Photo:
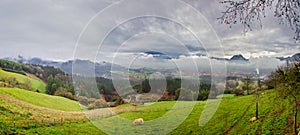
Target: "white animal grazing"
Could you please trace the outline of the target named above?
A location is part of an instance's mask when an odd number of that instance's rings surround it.
[[[143,124],[144,122],[145,121],[141,118],[137,118],[139,119],[135,119],[133,122],[134,125],[139,124]]]
[[[256,117],[252,117],[250,120],[251,122],[257,120],[257,118]]]

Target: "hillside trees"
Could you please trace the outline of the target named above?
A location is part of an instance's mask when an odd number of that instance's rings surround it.
[[[62,96],[67,98],[75,100],[73,99],[75,99],[74,94],[75,96],[75,91],[73,85],[69,84],[68,82],[64,82],[64,81],[52,76],[51,74],[48,79],[48,85],[46,87],[46,93],[52,95]]]
[[[268,88],[268,89],[272,89],[275,88],[276,89],[278,79],[277,81],[277,74],[274,72],[272,72],[268,77],[269,79],[264,81],[264,82]]]
[[[46,93],[52,95],[53,95],[59,86],[57,86],[58,84],[57,85],[57,80],[54,79],[53,76],[50,76],[48,80],[48,83],[46,87]]]
[[[212,83],[205,81],[207,82],[201,82],[199,87],[199,91],[197,100],[203,100],[201,101],[206,100],[207,100],[210,93],[211,88],[212,89],[215,89],[216,86],[211,84]]]
[[[234,80],[227,80],[226,83],[226,87],[224,93],[225,94],[229,94],[233,93],[233,92],[239,85],[238,81]]]
[[[295,135],[297,134],[297,113],[299,105],[300,97],[300,64],[299,62],[297,63],[293,63],[292,65],[286,64],[288,65],[284,67],[280,67],[276,70],[277,71],[272,73],[274,77],[275,75],[276,77],[277,88],[276,90],[279,97],[283,99],[287,99],[291,101],[294,105],[293,109],[294,115],[293,113],[294,127],[294,131]]]
[[[249,92],[250,88],[250,84],[254,81],[252,81],[250,76],[248,74],[242,81],[244,85],[243,87],[244,88],[242,89],[247,91],[247,95],[251,94]]]
[[[11,61],[5,60],[0,59],[0,67],[4,69],[5,70],[9,70],[9,72],[16,72],[14,73],[25,74],[22,72],[34,73],[34,71],[30,66],[15,62]]]

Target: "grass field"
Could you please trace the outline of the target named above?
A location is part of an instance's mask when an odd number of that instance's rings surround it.
[[[92,123],[97,124],[106,124],[108,128],[104,130],[114,134],[135,134],[139,133],[148,134],[157,134],[164,133],[167,125],[156,123],[158,125],[153,125],[153,121],[158,120],[167,114],[172,114],[170,119],[161,119],[172,124],[179,124],[177,128],[176,128],[167,134],[255,134],[292,134],[292,104],[286,100],[279,100],[275,96],[274,91],[266,91],[265,94],[260,96],[259,105],[259,120],[250,123],[249,119],[255,116],[255,100],[254,95],[232,97],[223,99],[217,111],[209,122],[204,126],[198,126],[200,116],[205,106],[206,101],[189,102],[185,101],[181,101],[182,104],[175,109],[173,108],[176,103],[175,101],[162,102],[158,102],[151,104],[146,104],[143,106],[134,106],[126,104],[111,109],[119,115],[96,119],[91,122],[85,118],[84,114],[79,112],[67,112],[39,107],[35,105],[31,105],[27,102],[19,101],[11,96],[6,92],[0,93],[0,128],[3,127],[3,133],[38,134],[104,134],[103,131],[98,130]],[[186,108],[195,104],[195,105],[188,117],[181,123],[177,120],[180,119],[180,114],[187,113]],[[142,117],[146,122],[142,125],[133,125],[132,120]],[[124,118],[124,123],[118,121],[118,118]],[[62,118],[63,122],[59,122]],[[133,129],[131,131],[127,129]],[[16,123],[14,127],[14,122]]]
[[[82,134],[97,133],[101,134],[101,132],[90,123],[86,118],[84,114],[80,111],[63,111],[37,106],[17,99],[13,97],[4,95],[1,92],[0,97],[0,134],[43,134],[66,134],[64,135],[73,134]]]
[[[67,98],[55,96],[45,95],[47,94],[33,92],[16,88],[0,88],[0,94],[10,96],[20,100],[23,101],[39,106],[53,109],[67,111],[80,111],[81,109],[79,104],[75,101],[67,99]]]
[[[259,120],[250,123],[249,119],[255,116],[255,100],[253,95],[247,96],[224,98],[217,111],[213,117],[206,125],[202,127],[198,125],[199,119],[205,105],[204,101],[198,101],[187,119],[169,134],[293,134],[292,121],[291,117],[293,113],[291,104],[287,101],[277,100],[273,91],[268,91],[269,94],[261,95],[259,103]],[[168,112],[169,113],[171,108],[176,102],[159,102],[148,106],[139,108],[138,108],[133,111],[121,113],[119,115],[95,121],[96,124],[112,124],[117,125],[106,132],[117,134],[124,132],[121,127],[127,127],[124,129],[129,129],[133,132],[128,131],[129,134],[139,133],[152,134],[158,134],[163,133],[164,129],[161,126],[166,128],[166,125],[153,126],[151,121],[161,117]],[[127,125],[121,124],[117,120],[119,116],[131,120],[131,121],[137,118],[142,118],[146,121],[144,125],[133,126],[128,123]],[[171,118],[174,122],[178,116],[176,116]],[[186,102],[187,105],[192,103]]]
[[[232,98],[236,95],[232,94],[221,94],[223,95],[218,95],[217,98]]]
[[[29,80],[31,84],[30,84],[32,88],[32,89],[37,90],[38,88],[40,92],[45,93],[45,83],[37,79],[33,78],[23,75],[15,73],[5,71],[1,69],[0,70],[0,78],[15,77],[18,82],[22,83],[26,83],[26,80]]]

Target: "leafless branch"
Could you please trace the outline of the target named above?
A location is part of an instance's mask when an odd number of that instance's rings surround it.
[[[226,11],[222,12],[222,16],[218,18],[221,22],[222,23],[227,24],[231,26],[232,24],[241,23],[244,27],[244,32],[251,31],[252,29],[253,23],[258,21],[259,24],[262,29],[262,25],[261,18],[266,16],[265,12],[267,8],[272,10],[272,7],[275,7],[274,16],[280,19],[281,24],[287,24],[295,33],[295,37],[293,37],[297,40],[300,40],[300,21],[299,23],[300,17],[300,0],[277,0],[275,3],[275,0],[225,0],[221,2],[220,3],[226,6]]]

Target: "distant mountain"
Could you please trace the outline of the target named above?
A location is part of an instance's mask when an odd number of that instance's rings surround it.
[[[152,51],[145,51],[147,52],[143,52],[148,55],[152,55],[154,57],[152,58],[161,59],[165,59],[169,60],[172,59],[172,58],[165,54],[160,52]]]
[[[287,57],[275,57],[281,61],[288,61],[286,60],[291,61],[299,61],[300,59],[300,53],[296,53],[298,54],[294,54],[294,55],[290,57],[291,56]]]
[[[226,58],[211,57],[211,59],[219,60],[224,61],[228,61],[230,62],[233,61],[231,62],[236,61],[240,61],[245,62],[250,61],[244,57],[242,56],[244,55],[239,54],[237,55],[233,55],[230,59]]]
[[[152,69],[148,67],[133,68],[129,69],[120,65],[107,62],[103,61],[104,62],[97,62],[95,63],[89,60],[71,60],[63,62],[47,60],[43,60],[39,58],[33,58],[27,59],[21,56],[15,58],[5,58],[5,59],[18,62],[36,65],[49,66],[53,66],[60,69],[65,72],[69,74],[74,74],[84,76],[92,76],[103,77],[108,79],[112,79],[112,75],[128,77],[128,75],[134,78],[149,77],[153,73],[158,72],[162,73],[166,77],[171,77],[185,75],[189,75],[192,74],[188,71],[191,69],[187,66],[182,68],[185,70],[180,71],[176,68],[172,68],[166,67]],[[250,72],[255,71],[258,67],[262,73],[266,74],[274,70],[277,66],[281,64],[282,62],[275,58],[259,58],[248,60],[243,55],[239,54],[238,55],[234,55],[230,58],[226,58],[210,57],[210,59],[214,59],[220,61],[220,62],[224,61],[228,62],[226,66],[227,66],[227,72],[236,75],[252,73]],[[209,74],[211,70],[206,64],[199,64],[198,67],[199,71],[199,75]],[[147,52],[143,52],[144,54],[159,58],[164,58],[161,56],[169,56],[169,54],[164,54],[164,52],[154,51],[149,51]],[[300,56],[300,53],[292,57]],[[111,70],[114,66],[113,71]]]
[[[244,58],[243,55],[239,54],[237,55],[231,56],[233,57],[229,60],[232,61],[248,61],[248,59]]]
[[[181,54],[176,52],[171,52],[173,53],[169,52],[165,52],[151,51],[144,51],[146,52],[142,52],[147,55],[151,55],[154,57],[152,58],[159,59],[166,59],[164,60],[178,59]]]

